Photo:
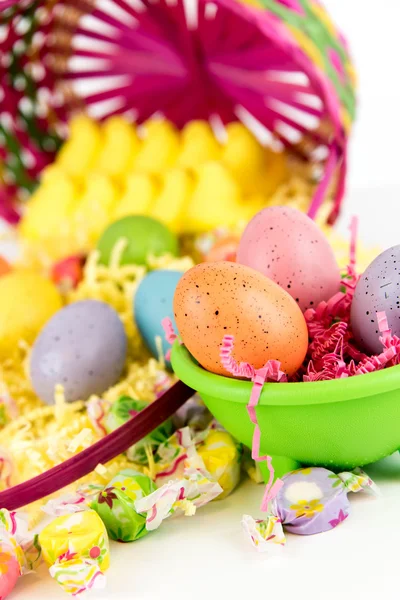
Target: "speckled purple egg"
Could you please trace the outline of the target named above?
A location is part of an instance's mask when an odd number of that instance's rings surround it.
[[[382,352],[383,348],[379,339],[380,335],[377,321],[376,312],[385,311],[389,326],[393,334],[400,336],[400,244],[381,253],[368,267],[358,282],[351,308],[351,324],[354,336],[359,345],[369,353],[376,354]]]
[[[30,363],[30,375],[33,387],[37,395],[48,404],[54,404],[54,388],[58,383],[63,386],[66,400],[70,402],[87,399],[91,394],[101,394],[119,380],[124,366],[127,348],[127,338],[121,321],[115,310],[106,303],[95,300],[84,300],[69,305],[57,312],[45,326],[33,345]]]

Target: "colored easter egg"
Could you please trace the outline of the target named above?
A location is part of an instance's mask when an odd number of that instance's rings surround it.
[[[178,283],[174,298],[174,314],[179,333],[186,347],[204,368],[217,374],[230,375],[221,364],[220,351],[224,335],[234,335],[233,358],[237,361],[249,362],[256,368],[261,368],[269,359],[275,359],[281,362],[282,369],[290,375],[296,372],[305,358],[308,342],[308,336],[306,322],[298,306],[291,296],[271,280],[255,270],[240,264],[230,262],[200,263],[184,274]]]
[[[11,272],[12,270],[11,266],[8,262],[4,257],[0,256],[0,276],[2,276],[6,274]]]
[[[156,342],[157,337],[161,338],[162,349],[164,356],[170,347],[170,345],[166,340],[164,331],[161,322],[165,317],[169,317],[176,328],[173,311],[173,300],[176,287],[183,274],[181,272],[165,270],[156,270],[149,273],[141,282],[136,292],[134,300],[134,317],[140,333],[152,355],[158,357],[159,353],[159,349]]]
[[[80,399],[85,401],[91,394],[100,394],[119,381],[124,365],[127,348],[127,338],[121,321],[115,310],[106,303],[95,300],[84,300],[66,306],[52,317],[36,340],[32,349],[30,364],[30,376],[35,391],[40,398],[48,404],[54,403],[55,385],[62,384],[66,400],[70,402]]]
[[[378,354],[383,351],[383,346],[379,339],[380,335],[376,313],[385,311],[389,327],[394,335],[400,336],[400,244],[388,249],[379,255],[368,267],[358,281],[351,307],[351,325],[354,337],[360,346],[369,353]]]
[[[236,258],[236,254],[239,242],[238,238],[234,236],[227,236],[227,237],[217,240],[211,248],[207,255],[204,258],[206,262],[210,262],[227,261],[235,262]]]
[[[332,249],[320,229],[308,216],[294,208],[279,206],[274,206],[264,209],[254,216],[247,226],[240,241],[236,260],[240,263],[256,269],[274,281],[284,289],[296,300],[302,311],[332,297],[340,288],[340,272]]]
[[[109,264],[113,248],[120,239],[125,239],[127,244],[122,254],[121,264],[146,264],[149,255],[159,256],[169,253],[175,256],[178,254],[178,242],[176,236],[171,232],[163,224],[156,220],[146,216],[140,215],[132,215],[121,219],[113,223],[105,230],[98,243],[97,247],[100,253],[100,262],[103,264]]]
[[[13,351],[21,340],[31,343],[50,317],[61,308],[62,304],[60,295],[53,283],[36,273],[25,271],[14,271],[0,278],[0,357],[4,357]]]
[[[5,599],[13,590],[20,575],[20,566],[17,559],[12,553],[15,551],[4,544],[0,547],[0,599]]]
[[[85,257],[80,255],[73,255],[75,256],[70,256],[59,261],[54,264],[51,271],[51,275],[53,282],[62,289],[67,291],[76,288],[79,283],[83,278],[83,268],[85,261]]]

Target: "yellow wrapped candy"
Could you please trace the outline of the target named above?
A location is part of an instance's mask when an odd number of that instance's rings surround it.
[[[39,542],[41,546],[43,558],[50,568],[50,573],[67,593],[76,594],[97,586],[100,582],[104,586],[104,573],[109,567],[110,558],[109,553],[109,543],[106,529],[102,521],[94,510],[83,510],[82,511],[57,517],[43,529],[39,536]]]
[[[203,461],[207,470],[213,478],[222,487],[223,491],[217,498],[222,499],[229,495],[236,487],[240,479],[241,447],[232,437],[228,432],[217,430],[210,430],[202,445],[196,449]]]

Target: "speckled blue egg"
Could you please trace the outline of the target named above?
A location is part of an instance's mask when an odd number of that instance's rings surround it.
[[[381,253],[368,267],[357,283],[351,309],[351,325],[354,337],[362,348],[372,354],[377,354],[383,351],[382,344],[379,340],[380,334],[377,321],[376,312],[385,311],[391,332],[400,337],[400,244]]]
[[[157,336],[161,337],[164,356],[170,346],[165,339],[165,334],[161,322],[166,317],[170,318],[176,331],[176,327],[173,310],[173,300],[176,287],[183,274],[182,272],[167,270],[156,270],[149,273],[141,282],[136,292],[134,300],[134,317],[140,333],[145,343],[152,355],[158,358],[158,351],[156,341]]]
[[[87,399],[91,394],[100,394],[118,382],[123,370],[127,351],[127,340],[124,328],[116,311],[106,303],[95,300],[85,300],[68,305],[56,313],[45,326],[33,345],[30,362],[30,377],[35,392],[46,404],[53,404],[55,387],[58,383],[63,386],[66,400],[70,402]]]

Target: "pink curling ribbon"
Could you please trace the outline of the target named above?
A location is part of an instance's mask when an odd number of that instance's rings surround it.
[[[234,342],[234,338],[230,335],[226,335],[223,339],[220,354],[222,364],[226,370],[236,377],[248,378],[252,380],[253,385],[247,409],[251,420],[255,426],[252,444],[252,459],[258,462],[266,461],[269,473],[269,480],[266,486],[261,505],[261,510],[265,512],[268,510],[268,505],[276,496],[283,485],[283,481],[278,479],[273,483],[275,474],[272,462],[272,457],[268,455],[260,455],[260,445],[261,431],[258,422],[255,409],[258,404],[263,386],[268,379],[272,381],[287,381],[286,374],[281,371],[279,361],[270,360],[260,369],[256,369],[250,364],[245,362],[237,363],[232,356]]]
[[[161,322],[161,324],[164,330],[166,342],[167,341],[171,346],[174,342],[178,337],[174,330],[174,327],[170,318],[169,317],[165,317]],[[165,360],[170,360],[171,351],[170,349],[166,352],[165,356]]]

